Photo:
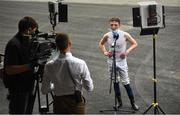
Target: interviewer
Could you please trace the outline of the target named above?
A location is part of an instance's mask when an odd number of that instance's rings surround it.
[[[59,57],[57,59],[49,61],[45,66],[43,79],[42,84],[42,92],[43,94],[47,94],[48,92],[53,91],[54,95],[54,107],[53,109],[54,113],[71,114],[84,114],[85,112],[85,100],[82,94],[82,88],[86,89],[88,91],[92,91],[94,86],[93,87],[93,82],[91,78],[90,73],[85,61],[76,57],[72,56],[71,52],[70,52],[72,44],[67,34],[63,33],[58,33],[55,40],[57,48],[59,49],[60,53]],[[54,84],[54,88],[51,88],[51,84]]]

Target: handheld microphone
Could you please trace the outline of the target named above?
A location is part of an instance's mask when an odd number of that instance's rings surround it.
[[[119,37],[119,36],[118,32],[114,31],[111,33],[113,33],[113,37],[116,41]]]

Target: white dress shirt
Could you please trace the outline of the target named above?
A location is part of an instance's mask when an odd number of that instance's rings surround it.
[[[43,94],[47,94],[48,92],[53,91],[56,96],[69,95],[74,94],[75,88],[81,91],[82,93],[82,88],[86,89],[88,91],[92,91],[94,87],[93,84],[93,82],[91,78],[90,73],[86,64],[84,60],[79,59],[73,56],[71,56],[73,55],[69,52],[64,55],[62,54],[61,53],[57,59],[49,61],[45,66],[43,79],[42,83],[42,87],[41,89]],[[76,83],[76,88],[72,80],[71,75],[72,73],[72,76]],[[50,89],[52,82],[54,86],[53,90],[51,87]],[[69,70],[68,70],[68,66],[69,64]],[[68,62],[68,65],[67,63],[65,62]],[[69,73],[71,72],[71,74]],[[69,71],[70,70],[70,72]]]

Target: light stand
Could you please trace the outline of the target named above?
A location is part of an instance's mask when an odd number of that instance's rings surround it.
[[[117,83],[118,83],[117,78],[116,65],[116,56],[115,51],[116,53],[115,48],[117,39],[115,39],[114,43],[112,47],[113,47],[113,58],[112,67],[111,80],[111,84],[112,86],[113,74],[114,76],[114,84]],[[114,104],[115,102],[114,109],[116,112],[118,110],[117,101],[116,95],[115,93],[115,97],[114,102],[115,100]],[[115,84],[114,86],[114,92],[115,90]],[[110,88],[111,90],[111,85]],[[110,91],[110,93],[111,93],[111,92]]]
[[[145,2],[139,2],[140,7],[133,8],[133,26],[136,27],[141,27],[141,31],[140,35],[153,35],[153,66],[154,76],[153,80],[154,84],[154,101],[151,105],[143,114],[146,114],[153,106],[154,110],[154,114],[160,113],[164,114],[166,113],[162,110],[157,101],[157,86],[156,69],[156,46],[155,39],[156,41],[156,36],[160,28],[165,28],[165,9],[163,5],[156,3],[158,2],[152,1],[147,1]]]
[[[68,6],[65,4],[63,4],[60,2],[64,0],[59,0],[56,2],[48,2],[49,12],[50,13],[49,16],[50,22],[52,26],[53,30],[53,34],[55,35],[55,26],[56,26],[58,22],[68,22]]]
[[[153,36],[153,64],[154,76],[153,80],[154,84],[154,101],[143,114],[146,114],[153,106],[154,110],[154,114],[158,114],[157,113],[159,114],[159,109],[160,111],[160,113],[161,111],[163,115],[164,114],[166,113],[162,110],[157,101],[157,85],[156,70],[156,49],[155,51],[156,47],[156,41],[155,43],[156,39],[156,35],[157,36],[155,31],[154,29]]]
[[[52,26],[53,31],[52,31],[54,35],[55,33],[55,27],[57,24],[56,20],[57,16],[57,13],[51,13],[50,11],[50,22]]]
[[[109,93],[111,93],[112,81],[114,76],[114,83],[113,81],[114,85],[114,93],[115,91],[115,83],[119,83],[119,81],[117,79],[116,64],[116,53],[114,52],[116,52],[115,48],[116,46],[116,42],[119,36],[116,38],[115,39],[112,47],[113,49],[113,55],[112,70],[111,75],[110,88]],[[131,113],[135,113],[135,111],[131,110],[125,110],[118,108],[118,106],[117,102],[118,104],[117,100],[116,96],[117,96],[115,92],[114,100],[114,104],[115,102],[113,109],[111,110],[100,110],[100,114],[101,112],[102,114],[106,112],[114,112],[114,114],[121,113],[119,112]]]

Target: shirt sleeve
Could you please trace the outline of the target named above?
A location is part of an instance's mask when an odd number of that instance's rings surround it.
[[[46,94],[50,92],[51,91],[50,86],[50,73],[51,73],[49,68],[48,65],[45,65],[43,77],[41,90],[42,92],[42,94]]]
[[[92,78],[91,78],[89,70],[86,64],[87,63],[84,63],[83,68],[83,72],[82,76],[83,80],[83,87],[88,91],[93,91],[94,87]]]

